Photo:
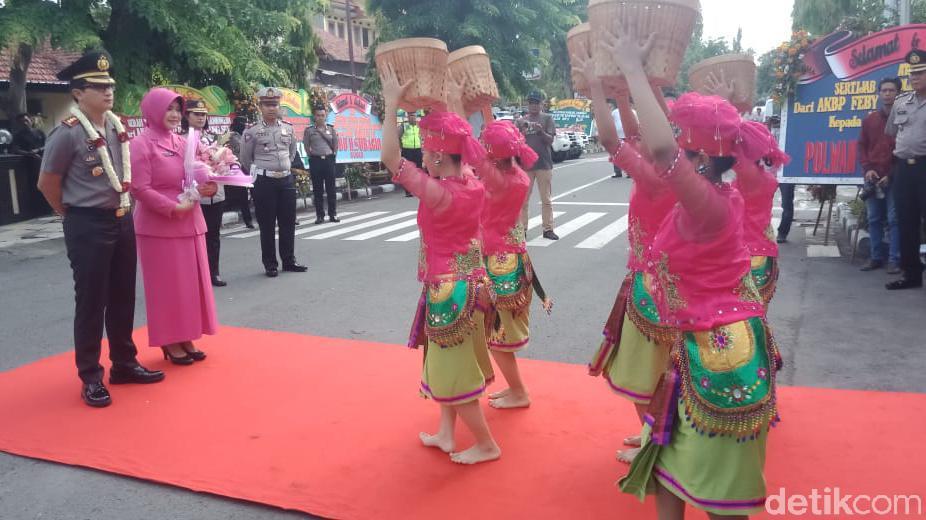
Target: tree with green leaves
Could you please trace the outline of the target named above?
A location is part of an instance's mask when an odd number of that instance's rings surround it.
[[[26,82],[28,70],[35,50],[48,41],[52,46],[73,49],[80,49],[90,45],[98,44],[99,38],[91,14],[89,2],[62,0],[58,3],[40,0],[8,0],[0,9],[0,49],[9,49],[12,56],[9,97],[5,110],[10,115],[26,111]]]
[[[561,52],[554,57],[549,50],[559,40],[565,41],[566,32],[581,21],[577,13],[587,2],[577,0],[368,0],[368,7],[380,20],[378,42],[410,37],[432,37],[445,41],[451,50],[471,45],[483,45],[491,57],[494,76],[503,94],[516,95],[530,90],[533,86],[521,74],[545,63],[531,53],[531,49],[537,49],[550,60],[562,60]],[[365,88],[367,92],[378,92],[378,78],[372,49]]]
[[[792,12],[793,30],[805,29],[815,36],[822,36],[830,33],[838,29],[849,30],[862,35],[873,32],[879,31],[889,26],[898,24],[897,13],[885,6],[884,0],[794,0]]]
[[[110,51],[114,59],[113,71],[117,81],[117,109],[124,110],[136,107],[141,95],[153,84],[184,83],[192,86],[217,85],[228,91],[250,94],[258,84],[276,84],[303,88],[308,85],[316,61],[314,37],[310,21],[313,14],[322,8],[322,0],[60,0],[56,3],[42,0],[9,0],[0,10],[0,48],[33,49],[48,42],[54,47],[80,50],[89,46],[101,46]],[[20,60],[23,80],[28,67],[28,60]]]
[[[689,72],[692,66],[705,59],[733,52],[730,45],[724,37],[703,39],[703,22],[698,18],[693,32],[691,43],[686,50],[680,69],[679,75],[676,84],[676,89],[680,92],[684,92],[690,90],[688,78]],[[738,36],[742,36],[740,32]]]

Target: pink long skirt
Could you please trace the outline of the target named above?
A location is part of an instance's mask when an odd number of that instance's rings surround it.
[[[201,338],[203,334],[215,335],[218,327],[204,235],[188,237],[159,237],[136,235],[138,255],[142,270],[146,303],[149,346],[158,347]]]

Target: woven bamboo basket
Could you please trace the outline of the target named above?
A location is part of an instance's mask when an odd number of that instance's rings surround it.
[[[589,23],[582,23],[572,28],[567,34],[567,47],[569,54],[571,63],[576,64],[576,57],[582,57],[588,55],[588,50],[590,43],[591,28]],[[571,72],[572,81],[574,90],[581,95],[586,97],[590,96],[589,86],[583,73],[573,65]]]
[[[589,0],[588,15],[591,27],[591,38],[595,45],[594,56],[599,76],[610,90],[626,89],[620,69],[609,52],[602,50],[599,44],[607,30],[619,35],[622,22],[634,27],[638,36],[642,39],[652,33],[656,34],[653,48],[645,64],[646,73],[651,83],[660,87],[674,86],[686,50],[690,42],[700,7],[699,0]]]
[[[689,74],[689,83],[692,90],[706,94],[710,93],[706,87],[707,79],[712,72],[718,81],[722,77],[727,82],[733,82],[734,92],[731,102],[741,113],[751,111],[755,100],[756,76],[757,67],[751,56],[743,54],[728,54],[706,59],[691,67]]]
[[[491,104],[499,98],[499,91],[491,69],[491,62],[489,56],[483,47],[477,45],[465,47],[452,52],[448,58],[449,73],[457,80],[463,77],[464,83],[463,102],[466,113],[474,113]]]
[[[446,105],[446,82],[448,52],[446,44],[442,40],[427,38],[410,38],[391,41],[378,46],[375,55],[377,70],[384,71],[387,65],[391,65],[401,83],[413,81],[400,103],[399,108],[409,111]]]

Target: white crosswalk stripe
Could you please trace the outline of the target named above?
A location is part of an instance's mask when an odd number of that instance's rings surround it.
[[[362,223],[313,236],[305,237],[302,239],[315,240],[320,240],[348,234],[355,231],[372,227],[404,218],[417,213],[417,210],[412,210]]]
[[[308,223],[315,221],[313,216],[303,220],[308,224],[297,227],[296,234],[303,240],[323,240],[332,239],[356,242],[378,239],[387,242],[411,242],[419,239],[420,234],[417,228],[416,210],[397,211],[343,212],[341,222],[316,226]],[[535,235],[527,244],[532,247],[548,247],[557,243],[559,247],[592,250],[601,250],[611,245],[618,238],[626,233],[628,228],[628,216],[612,212],[575,210],[577,211],[553,211],[554,219],[568,214],[570,219],[555,229],[561,240],[551,241]],[[259,236],[259,231],[248,230],[239,224],[222,233],[227,238],[241,239]],[[537,233],[542,224],[542,217],[538,215],[528,219],[527,231]],[[566,240],[571,234],[573,239]]]
[[[298,228],[293,235],[298,236],[306,234],[325,230],[333,227],[360,220],[371,218],[388,213],[384,211],[372,212],[354,217],[341,219],[340,223],[326,223],[323,227],[315,226]],[[236,234],[231,234],[226,238],[233,238],[238,239],[259,236],[259,230],[255,230],[244,233]],[[314,222],[313,218],[307,218],[303,220],[299,220],[300,225],[305,225],[310,222]],[[358,212],[343,212],[342,216],[354,215]]]
[[[557,227],[556,234],[562,239],[589,224],[605,216],[608,213],[598,212],[588,212],[580,216]],[[532,240],[527,243],[528,246],[543,247],[548,247],[557,241],[547,240],[541,236]]]
[[[624,215],[616,221],[597,232],[574,247],[581,249],[600,249],[625,232],[628,227],[628,216]]]
[[[390,242],[405,242],[414,240],[419,238],[419,230],[414,231],[386,240]],[[539,226],[542,222],[542,216],[536,216],[528,220],[527,232]],[[554,218],[558,217],[566,213],[562,211],[554,211],[553,214]]]
[[[366,240],[391,233],[398,230],[417,225],[417,219],[414,219],[391,225],[380,229],[367,232],[362,234],[344,238],[344,240],[355,241],[359,241]]]

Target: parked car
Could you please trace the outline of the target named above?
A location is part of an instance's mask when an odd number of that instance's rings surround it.
[[[557,132],[554,138],[554,141],[551,147],[552,153],[552,158],[554,162],[561,162],[569,158],[572,142],[567,135],[561,132]]]

